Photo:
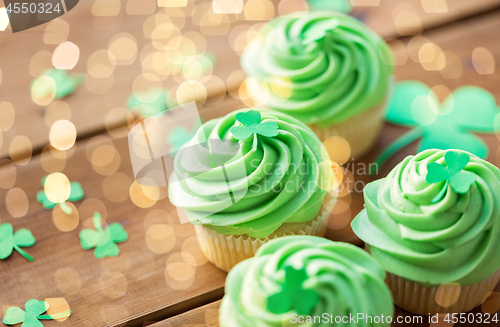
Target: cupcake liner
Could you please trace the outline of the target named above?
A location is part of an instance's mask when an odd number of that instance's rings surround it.
[[[207,259],[220,269],[227,272],[238,263],[254,256],[259,247],[270,240],[280,237],[295,235],[311,235],[323,237],[326,231],[326,226],[324,222],[328,218],[336,200],[328,201],[328,208],[324,209],[313,219],[308,222],[302,223],[284,223],[281,227],[266,238],[262,239],[251,237],[245,234],[241,235],[224,235],[201,225],[195,225],[195,229],[200,246]]]
[[[467,312],[480,305],[485,301],[487,296],[494,290],[500,278],[500,270],[488,278],[478,283],[466,286],[448,286],[424,287],[415,282],[406,280],[399,276],[387,272],[386,282],[390,289],[395,303],[397,306],[412,313],[423,315],[434,315],[440,313],[458,313]]]
[[[322,142],[323,141],[332,136],[339,136],[343,138],[349,143],[351,151],[351,157],[356,159],[364,155],[372,148],[382,129],[384,118],[385,109],[387,104],[387,99],[380,104],[346,120],[330,126],[326,128],[323,128],[316,125],[308,125],[316,134]]]

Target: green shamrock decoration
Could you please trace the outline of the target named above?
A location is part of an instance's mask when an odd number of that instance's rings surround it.
[[[235,117],[237,121],[245,126],[234,126],[229,130],[237,140],[244,140],[254,134],[259,134],[263,136],[269,137],[273,137],[279,135],[278,128],[278,124],[275,122],[261,122],[261,116],[260,112],[253,110],[249,110],[251,111],[237,113]]]
[[[34,245],[36,241],[34,237],[31,232],[27,229],[19,229],[14,235],[12,224],[8,223],[4,223],[0,225],[0,259],[2,260],[8,258],[12,253],[14,249],[27,259],[31,261],[35,260],[27,253],[20,247],[30,247]]]
[[[75,74],[69,75],[66,70],[52,69],[48,69],[44,71],[40,76],[47,76],[54,80],[56,86],[54,99],[61,99],[73,93],[79,85],[83,84],[85,74]],[[36,84],[36,89],[33,89],[34,81],[32,81],[30,88],[32,93],[36,95],[37,98],[44,98],[48,96],[53,93],[53,83],[47,84],[49,83]]]
[[[456,193],[463,194],[468,192],[471,186],[476,180],[476,176],[474,173],[462,170],[466,167],[470,160],[470,156],[466,153],[460,152],[450,151],[445,154],[445,159],[446,167],[436,162],[432,162],[427,165],[427,170],[426,181],[432,184],[447,181],[441,191],[436,197],[432,199],[432,203],[437,203],[443,198],[449,184]]]
[[[184,126],[176,126],[169,134],[167,137],[167,142],[171,147],[171,151],[169,152],[173,155],[187,142],[195,135],[195,131],[191,132],[187,130]]]
[[[390,100],[386,114],[387,121],[396,124],[414,128],[396,140],[385,149],[375,160],[371,174],[379,166],[383,165],[393,154],[416,140],[421,139],[416,151],[419,152],[428,149],[457,149],[469,152],[483,159],[487,157],[489,151],[486,143],[471,132],[486,133],[494,133],[500,128],[494,124],[495,119],[500,112],[494,96],[484,89],[473,86],[465,86],[457,89],[441,105],[432,90],[426,85],[417,81],[405,81],[397,84],[394,93]]]
[[[84,196],[84,192],[80,183],[78,182],[70,182],[71,191],[70,195],[67,201],[74,202],[81,200]],[[44,190],[42,190],[37,193],[36,198],[38,202],[42,204],[45,209],[51,209],[53,208],[58,204],[53,202],[48,199]],[[65,213],[69,215],[72,213],[72,209],[65,202],[60,203],[61,210]],[[44,176],[41,181],[42,187],[44,187],[47,176]]]
[[[109,225],[104,229],[102,228],[100,212],[95,212],[93,218],[93,222],[96,229],[85,229],[81,231],[79,235],[82,248],[86,250],[93,248],[95,248],[94,252],[95,258],[114,257],[118,256],[120,251],[118,247],[115,243],[125,242],[128,238],[128,233],[124,230],[122,225],[118,223],[113,223]]]
[[[285,266],[285,281],[281,284],[282,288],[280,292],[273,294],[268,298],[267,309],[271,312],[277,314],[283,314],[294,310],[297,314],[306,315],[310,314],[319,301],[319,296],[315,291],[303,288],[303,284],[308,278],[307,274],[304,268],[298,270],[290,266]]]
[[[128,98],[126,106],[130,110],[138,114],[143,117],[148,117],[159,113],[168,109],[169,98],[166,90],[151,89],[147,92],[140,92],[140,100],[133,94]]]
[[[45,301],[39,301],[35,299],[31,299],[25,303],[25,311],[17,307],[9,307],[6,311],[6,313],[3,319],[3,323],[7,325],[13,325],[17,324],[22,323],[21,327],[43,327],[43,324],[38,320],[42,319],[49,320],[65,318],[70,315],[71,311],[68,311],[56,314],[48,315],[49,314],[43,315],[49,308],[49,303]]]
[[[352,9],[353,7],[350,0],[307,0],[310,9],[313,10],[330,10],[337,11],[345,13],[349,13]]]

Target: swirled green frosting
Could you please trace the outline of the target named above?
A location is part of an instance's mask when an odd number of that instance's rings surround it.
[[[493,165],[471,154],[469,162],[463,170],[475,174],[477,179],[464,194],[457,193],[447,182],[431,183],[426,182],[427,165],[433,162],[446,165],[444,157],[448,150],[426,150],[414,156],[409,156],[393,169],[387,177],[369,184],[364,188],[365,208],[352,222],[352,227],[357,236],[368,244],[373,257],[379,261],[385,270],[409,280],[418,282],[424,286],[434,286],[449,282],[471,285],[487,278],[500,268],[500,170]],[[438,196],[443,187],[447,188],[443,197]],[[459,150],[453,151],[460,153],[467,153]],[[436,195],[440,201],[435,203]]]
[[[343,121],[381,103],[387,96],[393,71],[393,58],[390,48],[378,35],[354,18],[342,13],[330,11],[302,12],[276,18],[261,30],[261,36],[247,46],[242,56],[241,63],[244,70],[249,76],[248,85],[251,95],[259,102],[270,108],[284,112],[308,124],[317,124],[324,127]]]
[[[269,137],[256,133],[243,140],[236,140],[230,130],[234,126],[243,126],[235,117],[238,113],[247,112],[251,109],[242,109],[203,124],[192,139],[174,157],[174,171],[169,180],[169,199],[175,206],[185,209],[188,219],[194,224],[200,224],[226,235],[238,235],[245,234],[258,238],[265,238],[285,223],[308,222],[318,214],[328,189],[324,187],[330,179],[330,171],[327,163],[329,158],[317,136],[303,123],[285,114],[265,109],[253,109],[261,113],[261,123],[272,122],[277,124],[277,136]],[[230,150],[234,147],[240,151],[234,156]],[[221,149],[220,142],[225,142],[226,149]]]
[[[303,317],[328,315],[327,320],[305,325],[310,326],[354,326],[346,318],[342,324],[341,318],[363,314],[370,317],[392,317],[394,309],[390,292],[384,282],[385,273],[377,262],[364,251],[350,244],[332,241],[312,236],[291,236],[272,240],[261,247],[253,258],[241,262],[230,271],[226,281],[225,294],[221,304],[219,320],[221,327],[291,326],[296,313],[307,306],[306,299],[301,295],[304,291],[317,293],[316,305]],[[275,304],[271,301],[284,290],[287,290],[286,297],[296,300],[296,305],[289,311],[277,314],[270,310]],[[288,283],[286,269],[291,268],[305,271],[305,279],[300,283]],[[390,325],[385,318],[383,323],[360,323],[359,326],[386,326]],[[339,317],[339,323],[335,323],[335,317]]]

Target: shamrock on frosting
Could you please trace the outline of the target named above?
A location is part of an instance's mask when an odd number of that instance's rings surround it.
[[[12,224],[8,223],[4,223],[0,225],[0,259],[5,259],[11,255],[14,249],[30,261],[35,260],[27,253],[20,247],[30,247],[34,245],[36,241],[34,237],[31,232],[27,229],[19,229],[14,235]]]
[[[125,242],[128,238],[128,233],[124,230],[122,225],[118,223],[113,223],[103,229],[101,222],[101,214],[95,211],[93,218],[93,222],[96,229],[85,229],[81,231],[79,235],[82,248],[86,250],[93,248],[95,248],[94,252],[95,258],[114,257],[118,256],[120,251],[116,243]]]
[[[166,90],[154,88],[146,92],[137,92],[129,97],[126,105],[129,110],[136,112],[141,116],[148,117],[156,114],[166,110],[169,108],[168,103],[168,95]]]
[[[268,297],[267,308],[270,312],[277,314],[281,314],[289,312],[293,310],[298,314],[306,315],[311,313],[313,309],[319,301],[319,296],[315,291],[304,288],[304,283],[308,278],[307,274],[304,268],[298,270],[290,266],[286,266],[284,269],[285,274],[283,283],[280,283],[282,288],[279,292],[275,293]]]
[[[237,113],[235,117],[237,121],[245,126],[234,126],[229,130],[237,140],[244,140],[254,134],[259,134],[263,136],[269,137],[273,137],[279,135],[278,128],[278,124],[275,122],[261,122],[261,116],[260,112],[253,110],[249,110],[251,111]]]
[[[7,325],[13,325],[17,324],[22,323],[21,327],[43,327],[43,324],[38,320],[43,319],[49,320],[56,319],[65,318],[70,315],[70,311],[63,312],[61,313],[48,315],[48,314],[43,315],[49,308],[49,303],[46,301],[39,301],[35,299],[31,299],[25,303],[25,311],[17,307],[9,307],[6,311],[6,313],[3,319],[3,323]]]
[[[476,176],[474,173],[462,170],[466,167],[470,160],[470,156],[468,154],[461,152],[450,151],[445,154],[445,160],[446,166],[433,162],[428,163],[427,170],[426,181],[429,183],[438,183],[446,181],[445,185],[437,196],[433,198],[432,203],[436,203],[442,199],[449,185],[450,185],[455,192],[462,194],[467,193],[471,186],[476,180]]]
[[[61,99],[71,94],[75,91],[76,87],[82,84],[84,79],[84,74],[73,74],[69,75],[66,70],[52,69],[44,70],[41,75],[31,83],[31,92],[35,98],[42,99],[51,95],[54,94],[54,99]],[[38,78],[45,76],[46,76],[53,80],[54,84],[49,80]],[[38,80],[38,84],[34,82]]]
[[[84,192],[79,182],[70,182],[70,192],[69,196],[65,201],[75,202],[81,200],[84,196]],[[46,194],[46,190],[42,190],[37,193],[36,198],[38,202],[42,204],[45,209],[51,209],[55,207],[58,203],[53,202],[49,200]],[[59,203],[63,212],[70,215],[72,210],[64,201]],[[45,182],[48,175],[43,177],[41,183],[43,188],[45,186]]]
[[[405,81],[397,84],[389,103],[386,115],[387,122],[414,128],[390,144],[374,161],[381,166],[385,161],[402,148],[419,139],[421,140],[417,148],[417,152],[429,149],[458,149],[472,153],[481,158],[486,158],[488,154],[488,147],[483,141],[471,132],[486,133],[493,133],[499,129],[494,123],[495,119],[500,112],[494,96],[484,89],[473,86],[465,86],[457,89],[441,104],[432,90],[426,85],[417,81]]]

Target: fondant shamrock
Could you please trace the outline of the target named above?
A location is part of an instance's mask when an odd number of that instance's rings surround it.
[[[40,76],[47,76],[51,78],[55,83],[55,91],[53,83],[44,83],[42,78],[40,83],[36,83],[32,82],[30,88],[33,95],[37,98],[44,98],[50,95],[55,92],[54,99],[61,99],[71,94],[75,91],[76,87],[82,84],[84,80],[84,74],[68,74],[66,70],[51,69],[44,70]]]
[[[348,13],[351,11],[353,7],[350,0],[307,0],[310,9],[313,10],[330,10]]]
[[[233,126],[230,131],[236,139],[240,140],[244,140],[254,134],[259,134],[263,136],[269,137],[273,137],[278,135],[278,124],[275,122],[261,122],[261,116],[260,112],[253,110],[249,110],[251,111],[237,113],[235,117],[237,121],[245,126]]]
[[[70,182],[71,191],[70,195],[67,201],[74,202],[81,200],[84,196],[84,192],[79,182]],[[50,209],[54,208],[57,204],[49,200],[46,195],[45,190],[42,190],[37,193],[36,197],[38,202],[42,204],[45,209]],[[71,214],[71,207],[67,206],[65,202],[61,202],[60,205],[62,210],[67,214]],[[44,176],[41,181],[42,187],[44,187],[47,176]]]
[[[432,162],[427,165],[427,170],[426,181],[429,183],[439,183],[445,181],[446,182],[440,193],[432,200],[432,203],[436,203],[442,199],[449,185],[451,185],[452,189],[459,194],[465,194],[476,180],[476,176],[474,173],[462,170],[466,167],[470,160],[470,156],[468,154],[461,152],[450,151],[445,154],[445,159],[446,167],[436,162]]]
[[[152,89],[147,92],[138,92],[139,98],[133,94],[128,98],[126,106],[130,110],[135,112],[141,116],[148,117],[164,111],[168,109],[168,96],[165,90]]]
[[[286,313],[292,310],[299,314],[305,315],[310,314],[319,301],[319,296],[315,291],[304,288],[304,283],[308,278],[305,268],[297,270],[289,265],[284,268],[285,274],[283,283],[280,283],[282,288],[279,292],[268,297],[267,307],[270,312],[277,314],[281,314]]]
[[[45,301],[39,301],[35,299],[31,299],[25,303],[25,311],[17,307],[10,307],[6,310],[6,314],[3,318],[3,323],[7,325],[13,325],[17,324],[22,323],[21,327],[43,327],[43,324],[38,320],[43,319],[48,320],[64,318],[70,316],[70,311],[49,315],[47,314],[43,315],[49,308],[49,303]]]
[[[31,232],[27,229],[20,229],[14,234],[13,228],[12,224],[8,223],[4,223],[0,225],[0,259],[5,259],[11,255],[14,249],[27,259],[31,261],[35,260],[27,253],[20,247],[30,247],[34,245],[36,241],[34,237]]]
[[[417,81],[405,81],[397,84],[388,106],[386,117],[388,122],[414,128],[391,144],[379,155],[375,161],[378,165],[382,164],[395,153],[412,142],[421,139],[416,151],[419,152],[428,149],[459,149],[472,153],[481,158],[486,158],[488,154],[488,147],[483,141],[471,132],[492,133],[499,129],[494,123],[495,118],[500,112],[494,96],[484,89],[473,86],[465,86],[457,89],[441,104],[432,90],[426,85]]]
[[[122,225],[118,223],[113,223],[102,229],[101,218],[101,214],[95,211],[93,218],[93,222],[96,229],[85,229],[81,231],[79,235],[82,248],[86,250],[93,248],[95,248],[94,252],[95,258],[114,257],[118,256],[120,251],[116,243],[125,242],[128,238],[128,233],[124,230]]]

